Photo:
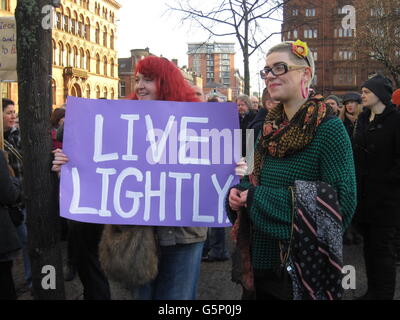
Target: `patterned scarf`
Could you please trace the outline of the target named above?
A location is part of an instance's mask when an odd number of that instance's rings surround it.
[[[313,140],[317,128],[326,116],[335,114],[333,110],[329,105],[325,105],[323,99],[311,98],[302,106],[289,122],[284,111],[283,103],[278,105],[268,113],[263,126],[263,131],[255,150],[254,165],[253,175],[250,175],[250,180],[254,186],[259,185],[259,180],[263,163],[267,154],[280,158],[294,154],[300,151],[304,148]]]

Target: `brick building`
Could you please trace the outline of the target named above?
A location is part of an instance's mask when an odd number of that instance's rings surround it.
[[[316,77],[314,83],[316,90],[324,95],[331,94],[342,95],[350,91],[359,91],[362,84],[370,74],[376,72],[385,74],[384,67],[379,63],[371,59],[361,57],[354,48],[354,42],[361,28],[365,27],[365,17],[357,14],[363,2],[348,0],[331,0],[327,1],[311,0],[291,0],[284,6],[282,30],[282,40],[293,40],[300,39],[307,42],[314,55],[316,62]],[[348,15],[348,11],[344,8],[347,4],[355,7],[355,29],[346,29],[342,28],[342,22]]]
[[[231,100],[235,97],[243,92],[243,89],[240,75],[235,67],[235,43],[206,43],[203,42],[199,43],[188,43],[188,63],[189,69],[202,76],[204,80],[203,89],[206,96],[217,95],[227,100]]]

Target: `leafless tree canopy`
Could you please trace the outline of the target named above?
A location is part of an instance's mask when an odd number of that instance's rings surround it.
[[[375,60],[380,62],[391,75],[395,81],[397,87],[400,87],[400,0],[363,0],[362,5],[358,8],[363,8],[357,14],[363,16],[367,21],[365,25],[357,31],[357,36],[354,44],[359,55],[366,58]]]
[[[268,21],[281,21],[276,18],[277,12],[282,9],[283,5],[290,0],[220,0],[212,1],[212,4],[205,4],[209,1],[196,2],[192,0],[177,0],[174,5],[168,5],[169,9],[182,14],[182,22],[194,22],[199,26],[209,32],[210,37],[235,36],[240,46],[244,59],[245,94],[249,94],[250,88],[249,57],[271,38],[274,34],[280,34],[280,32],[270,32],[268,26]]]

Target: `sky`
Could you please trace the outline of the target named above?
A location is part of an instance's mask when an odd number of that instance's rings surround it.
[[[178,65],[181,67],[188,64],[187,47],[187,42],[202,42],[208,39],[208,33],[200,28],[194,26],[190,26],[189,22],[181,23],[181,17],[175,12],[167,11],[167,3],[173,4],[175,0],[117,0],[122,6],[118,14],[118,31],[117,48],[119,58],[126,58],[130,56],[130,49],[143,49],[148,47],[151,53],[157,55],[161,55],[169,59],[178,59]],[[251,92],[258,92],[263,90],[264,86],[263,81],[259,78],[258,73],[264,66],[265,62],[264,54],[255,52],[251,57],[250,64]],[[240,70],[243,77],[243,57],[239,45],[234,36],[221,38],[215,38],[211,41],[232,42],[236,42],[235,48],[237,53],[235,57],[235,68]],[[274,44],[280,42],[280,36],[274,36],[269,43],[261,47],[265,51]],[[268,23],[268,29],[273,32],[280,31],[281,26],[279,22]],[[201,0],[209,2],[219,2],[219,0]]]

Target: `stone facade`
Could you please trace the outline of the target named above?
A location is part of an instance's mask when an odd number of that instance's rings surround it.
[[[67,96],[75,96],[96,99],[101,98],[118,99],[118,60],[115,48],[117,36],[116,16],[121,6],[115,0],[61,0],[61,6],[54,11],[54,23],[52,35],[53,59],[52,81],[53,93],[53,108],[62,106],[66,101]],[[17,84],[9,84],[5,95],[17,102],[18,98]],[[0,0],[7,2],[7,11],[10,15],[14,13],[17,0]],[[1,16],[5,13],[0,11]]]

